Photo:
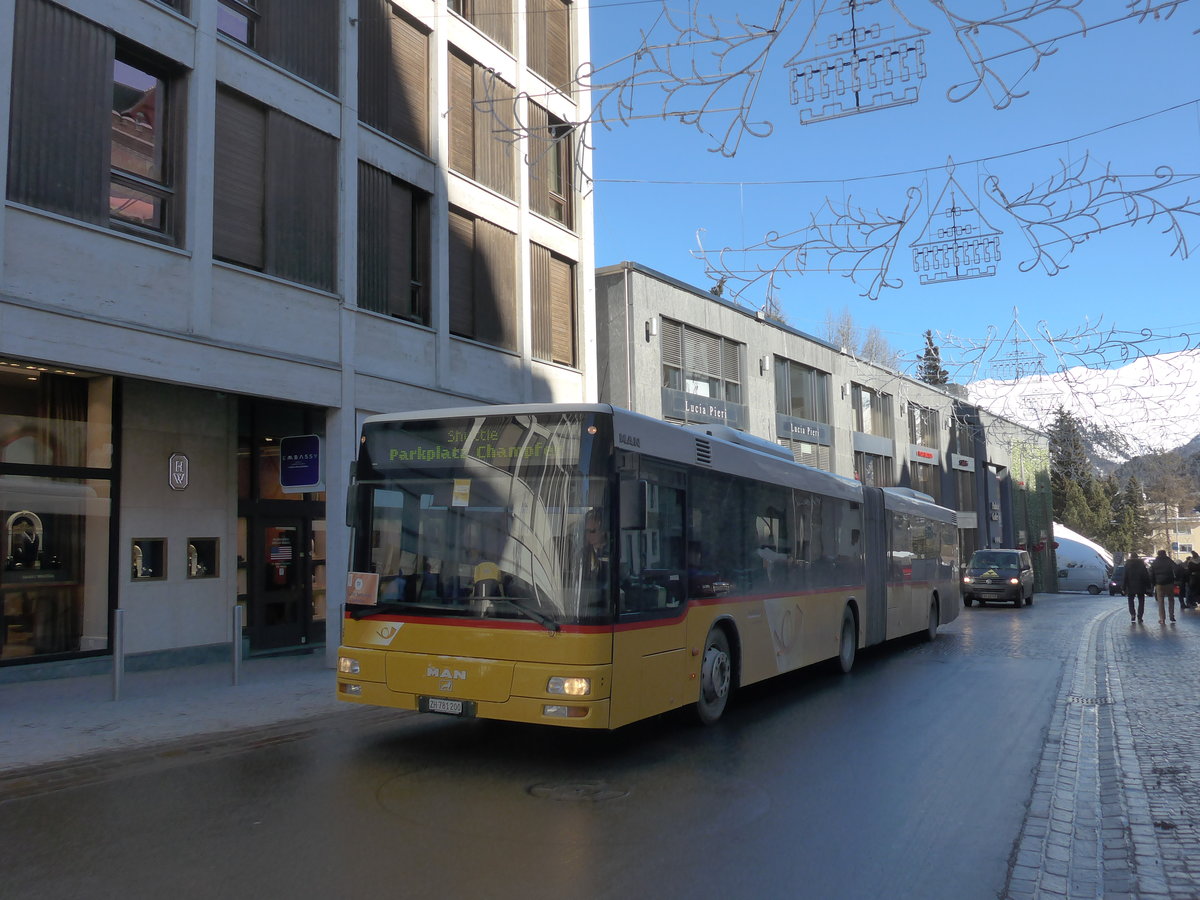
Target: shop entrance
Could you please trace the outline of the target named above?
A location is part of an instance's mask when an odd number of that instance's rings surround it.
[[[325,637],[325,498],[322,492],[293,492],[282,486],[280,476],[280,443],[287,436],[323,433],[324,411],[292,404],[245,399],[239,407],[239,602],[243,604],[245,632],[251,654],[323,644]]]

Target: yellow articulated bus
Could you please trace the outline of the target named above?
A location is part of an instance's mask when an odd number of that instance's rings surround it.
[[[679,426],[601,404],[529,404],[374,416],[365,421],[348,505],[354,533],[336,691],[344,701],[459,716],[608,730],[690,704],[704,723],[716,722],[736,688],[831,658],[849,672],[859,648],[917,632],[933,640],[940,625],[956,618],[960,605],[955,514],[908,488],[875,488],[794,462],[789,450],[723,426]]]

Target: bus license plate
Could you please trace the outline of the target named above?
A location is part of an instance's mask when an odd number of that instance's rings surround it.
[[[420,711],[464,717],[474,716],[474,704],[460,699],[440,697],[418,697],[418,707]]]

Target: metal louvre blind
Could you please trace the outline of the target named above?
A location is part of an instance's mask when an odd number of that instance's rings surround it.
[[[516,235],[482,219],[475,219],[476,255],[474,302],[476,307],[477,339],[510,350],[515,350],[517,343],[516,264]]]
[[[449,270],[448,277],[450,330],[454,335],[475,338],[475,319],[473,302],[474,280],[475,232],[473,217],[452,208],[449,212]]]
[[[475,125],[473,99],[473,63],[452,51],[449,60],[449,124],[450,164],[451,168],[474,179]]]
[[[357,304],[360,308],[378,312],[387,312],[389,269],[387,247],[388,196],[390,177],[384,172],[360,161],[358,165],[358,257],[357,264],[358,286]]]
[[[688,371],[718,379],[722,377],[721,339],[713,335],[686,328],[683,337],[683,349]]]
[[[662,336],[662,361],[664,366],[675,368],[682,368],[682,325],[662,318],[661,322]]]
[[[552,255],[550,259],[550,279],[551,317],[553,324],[552,336],[553,342],[552,361],[568,365],[575,365],[576,326],[575,315],[574,265],[568,261]]]
[[[410,186],[394,178],[389,178],[388,191],[388,277],[387,310],[391,315],[407,319],[417,318],[418,311],[414,306],[413,286],[414,276],[414,191]]]
[[[388,133],[423,153],[429,152],[429,134],[428,117],[430,84],[429,69],[429,34],[393,8],[391,19],[391,54],[388,89],[389,125]]]
[[[514,17],[512,0],[476,0],[471,20],[473,24],[507,50],[511,52],[514,48]]]
[[[473,67],[474,127],[475,179],[511,199],[515,195],[514,160],[512,139],[515,131],[514,92],[512,87],[476,63]]]
[[[548,249],[536,244],[530,244],[531,256],[530,274],[531,282],[532,356],[537,359],[548,360],[553,357],[553,343],[551,301],[551,253]]]
[[[263,108],[239,95],[218,88],[216,102],[214,194],[214,256],[256,269],[264,268],[264,241],[266,116]]]
[[[266,58],[316,85],[334,93],[338,90],[337,64],[338,18],[339,0],[258,0],[261,33],[255,48]]]
[[[272,274],[328,290],[335,289],[337,216],[336,193],[336,170],[337,142],[333,137],[273,109],[267,114],[267,189],[266,268]]]
[[[115,36],[98,26],[55,5],[37,0],[18,0],[12,38],[12,99],[7,186],[8,198],[100,225],[108,222],[107,197],[112,98],[112,70],[115,47]]]
[[[740,375],[741,345],[727,340],[722,340],[722,377],[727,381],[740,383]]]
[[[548,111],[530,100],[528,104],[529,128],[528,133],[529,185],[530,205],[535,212],[549,216],[551,213],[549,193],[551,186],[551,153],[556,152],[556,147],[547,143],[550,138]]]
[[[562,90],[569,90],[573,75],[570,54],[570,5],[562,0],[529,0],[527,7],[527,27],[528,67]]]
[[[391,3],[387,0],[359,0],[358,57],[358,101],[359,117],[361,121],[384,132],[391,134],[388,112],[389,76],[392,69],[392,45],[390,34]]]
[[[816,468],[831,471],[831,455],[830,448],[823,445],[809,444],[784,438],[780,438],[777,443],[789,450],[796,462]]]

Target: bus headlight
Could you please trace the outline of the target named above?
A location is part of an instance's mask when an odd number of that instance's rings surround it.
[[[554,676],[549,679],[546,693],[573,696],[586,696],[590,694],[591,688],[591,679],[584,677],[570,677]]]
[[[358,661],[352,658],[344,657],[339,657],[338,662],[338,671],[342,674],[355,675],[360,674],[360,665]]]

